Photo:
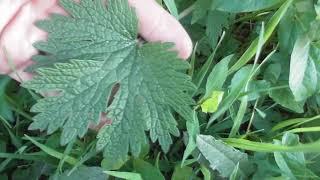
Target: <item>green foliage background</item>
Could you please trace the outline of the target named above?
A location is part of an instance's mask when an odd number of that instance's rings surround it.
[[[168,152],[164,153],[158,143],[148,140],[148,144],[142,146],[139,154],[135,156],[128,154],[128,158],[113,160],[96,150],[96,131],[90,130],[82,139],[75,139],[65,146],[60,145],[61,130],[49,135],[44,132],[27,130],[33,121],[34,113],[30,113],[30,109],[41,97],[32,91],[25,89],[8,77],[0,76],[0,179],[103,179],[172,179],[176,180],[189,179],[320,179],[319,167],[320,139],[320,32],[320,1],[314,0],[163,0],[156,0],[180,21],[189,33],[195,45],[193,54],[188,61],[191,66],[186,73],[192,77],[192,82],[197,86],[192,98],[197,102],[192,111],[193,119],[188,121],[176,113],[175,117],[180,133],[180,137],[172,137],[173,142]]]

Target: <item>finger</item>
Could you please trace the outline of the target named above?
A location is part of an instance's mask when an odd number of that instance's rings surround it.
[[[187,59],[190,55],[192,51],[192,42],[189,36],[180,23],[172,16],[160,6],[159,6],[157,2],[153,0],[129,0],[130,5],[131,5],[135,8],[139,21],[139,31],[140,35],[148,41],[157,42],[157,41],[164,42],[173,42],[177,51],[178,51],[180,58]]]

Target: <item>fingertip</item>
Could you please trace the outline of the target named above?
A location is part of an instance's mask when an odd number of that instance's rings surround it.
[[[193,48],[193,44],[191,38],[187,35],[185,36],[184,36],[183,40],[180,41],[181,43],[180,47],[176,47],[179,49],[177,49],[179,54],[179,57],[185,60],[189,58],[192,53]]]
[[[192,42],[188,34],[179,22],[178,20],[177,20],[166,11],[157,3],[153,0],[129,0],[130,5],[134,7],[136,11],[139,21],[139,31],[140,35],[148,41],[153,42],[171,42],[175,44],[175,48],[178,52],[179,57],[183,59],[187,59],[191,55],[192,51]]]

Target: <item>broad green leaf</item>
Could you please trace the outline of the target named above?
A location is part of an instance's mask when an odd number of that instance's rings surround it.
[[[257,167],[252,178],[252,180],[269,179],[274,179],[272,178],[278,179],[275,177],[279,177],[279,178],[279,180],[282,178],[280,177],[279,176],[280,172],[280,171],[274,160],[274,157],[269,154],[265,153],[254,153],[253,157],[252,158]],[[284,179],[285,178],[281,179],[284,180]]]
[[[317,42],[312,42],[311,45],[309,55],[309,61],[311,61],[315,64],[316,68],[316,72],[318,81],[317,82],[317,86],[316,93],[319,93],[320,91],[320,83],[318,82],[320,79],[320,41],[315,41]]]
[[[214,170],[218,170],[222,177],[229,177],[232,173],[234,169],[237,165],[239,162],[240,166],[239,172],[240,172],[242,176],[246,176],[248,170],[246,166],[242,166],[240,165],[245,165],[248,163],[248,159],[247,154],[241,152],[229,146],[221,141],[222,140],[217,140],[211,136],[207,135],[198,135],[197,138],[197,146],[203,156],[210,162],[210,167]]]
[[[289,84],[291,90],[294,96],[296,101],[302,101],[313,95],[316,90],[318,80],[316,67],[314,63],[315,62],[310,59],[309,60],[310,41],[308,37],[306,36],[302,36],[297,39],[297,40],[294,46],[293,51],[291,55],[290,67]]]
[[[104,126],[98,133],[97,150],[104,150],[104,154],[107,159],[115,161],[125,160],[129,150],[134,156],[138,156],[142,146],[147,143],[146,131],[149,131],[151,141],[156,143],[157,139],[163,149],[166,153],[172,143],[171,135],[179,136],[179,131],[171,111],[178,112],[184,119],[188,120],[192,119],[192,111],[189,105],[193,104],[193,100],[188,93],[194,91],[194,86],[191,82],[191,78],[182,72],[189,68],[189,64],[179,59],[176,52],[171,51],[172,44],[166,43],[140,43],[137,38],[138,34],[138,20],[133,8],[129,7],[127,0],[109,0],[106,8],[101,0],[83,0],[79,3],[68,0],[61,0],[61,6],[68,11],[71,16],[54,15],[48,20],[41,21],[37,24],[49,33],[47,42],[42,42],[35,44],[38,49],[50,55],[44,56],[42,62],[50,58],[54,65],[40,68],[36,71],[38,75],[22,85],[37,92],[51,92],[55,90],[59,92],[58,96],[52,97],[46,97],[40,100],[33,106],[32,111],[37,113],[29,129],[35,129],[46,130],[50,134],[62,127],[61,144],[66,144],[76,137],[83,137],[86,133],[90,123],[98,123],[102,112],[108,113],[108,117],[112,119],[112,124]],[[118,89],[113,98],[112,89]],[[108,103],[112,98],[112,104]]]
[[[212,0],[197,0],[194,5],[194,9],[193,11],[191,23],[193,24],[204,17],[210,9],[211,8]]]
[[[184,167],[176,166],[173,173],[171,180],[186,180],[193,179],[192,177],[196,175],[193,173],[193,169],[191,167],[185,166]]]
[[[224,58],[218,63],[216,64],[209,75],[207,79],[206,88],[206,92],[203,98],[201,99],[205,99],[212,95],[213,91],[222,90],[222,88],[227,78],[228,74],[227,75],[228,70],[228,66],[230,61],[233,57],[233,55],[231,55]]]
[[[257,99],[262,96],[266,94],[268,94],[268,89],[270,89],[270,83],[268,81],[264,80],[251,80],[248,85],[247,93],[248,101],[252,101]]]
[[[212,6],[212,8],[217,9],[221,11],[231,12],[233,13],[248,12],[257,11],[268,8],[272,7],[283,2],[285,0],[214,0]]]
[[[101,162],[101,167],[105,170],[117,170],[121,168],[127,161],[129,159],[123,159],[125,160],[120,159],[116,161],[111,159],[104,158]]]
[[[201,105],[202,112],[207,113],[211,113],[216,112],[218,108],[220,103],[222,100],[224,93],[223,91],[213,91],[211,95],[211,96],[208,97]]]
[[[311,22],[315,19],[315,14],[313,5],[314,5],[313,1],[311,0],[295,0],[292,4],[288,9],[286,14],[284,15],[279,24],[278,33],[278,37],[279,41],[280,51],[285,53],[287,54],[291,54],[293,48],[295,43],[296,42],[298,37],[306,33],[310,30],[310,26]]]
[[[128,172],[112,171],[103,171],[107,174],[111,176],[128,180],[145,180],[143,179],[142,179],[141,175],[137,173]]]
[[[290,179],[315,179],[319,178],[311,171],[307,168],[306,161],[303,153],[301,152],[274,152],[275,161],[281,170],[283,175],[288,177]],[[298,145],[299,143],[299,139],[298,135],[296,135],[289,133],[287,133],[283,135],[282,141],[275,140],[275,144],[282,145],[287,145],[291,146]]]
[[[271,90],[269,93],[269,95],[274,101],[282,106],[298,113],[303,113],[304,111],[303,106],[304,108],[305,101],[297,102],[294,97],[291,90],[289,88],[285,88],[283,89],[279,89]],[[279,86],[285,85],[284,82],[279,82],[281,83],[277,84]]]
[[[159,169],[155,167],[151,164],[147,162],[140,159],[134,159],[133,162],[133,166],[135,171],[139,173],[141,175],[142,179],[162,180],[164,180],[165,179],[163,175],[161,173]]]
[[[58,178],[60,180],[104,180],[108,179],[108,175],[104,173],[102,168],[98,167],[86,167],[82,166],[84,167],[80,167],[75,171],[73,171],[70,175],[69,171],[64,172],[61,176],[60,174]]]
[[[227,27],[229,22],[230,16],[230,14],[224,12],[218,11],[209,11],[208,14],[207,18],[207,22],[206,27],[207,25],[206,33],[207,35],[212,48],[215,48],[218,42],[219,37],[222,33],[223,32],[223,28]]]
[[[315,4],[315,9],[317,14],[317,18],[319,21],[320,17],[320,5],[319,0],[317,4]]]
[[[277,63],[273,63],[269,65],[268,66],[264,72],[263,75],[264,75],[264,79],[274,84],[276,84],[281,74],[281,68],[282,70],[281,64]]]

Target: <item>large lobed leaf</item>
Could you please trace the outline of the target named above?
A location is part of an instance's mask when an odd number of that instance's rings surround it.
[[[38,64],[37,75],[30,81],[23,84],[23,86],[38,92],[47,92],[58,91],[58,96],[42,98],[31,110],[37,113],[29,129],[47,130],[49,134],[62,127],[61,143],[66,144],[76,137],[83,137],[87,131],[90,122],[98,123],[102,112],[108,113],[108,117],[112,118],[112,125],[106,125],[99,131],[97,146],[99,150],[104,148],[105,156],[115,160],[124,159],[129,151],[134,155],[138,155],[142,145],[148,141],[144,131],[150,131],[150,137],[153,142],[158,141],[166,152],[172,142],[170,134],[179,135],[175,120],[172,113],[173,110],[189,121],[192,117],[192,112],[189,105],[193,104],[193,100],[187,93],[194,90],[194,86],[191,82],[189,77],[182,72],[189,67],[187,62],[180,60],[175,52],[171,51],[172,45],[167,43],[151,43],[141,44],[137,39],[138,20],[134,11],[128,4],[127,0],[109,0],[106,6],[102,0],[83,0],[79,3],[68,0],[60,0],[61,5],[71,16],[53,15],[50,20],[40,21],[38,25],[49,33],[47,42],[42,42],[35,44],[38,49],[44,51],[47,55],[34,57]],[[112,99],[112,92],[116,85],[121,86]],[[109,100],[113,102],[108,105]]]

